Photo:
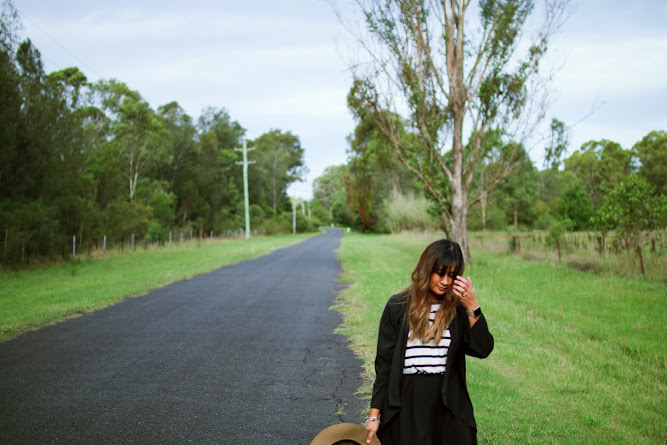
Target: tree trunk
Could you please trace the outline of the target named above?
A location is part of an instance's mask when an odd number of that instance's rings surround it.
[[[452,216],[450,220],[451,234],[452,239],[460,244],[465,261],[470,263],[471,259],[469,251],[467,232],[467,214],[466,195],[465,190],[461,190],[461,188],[452,187]]]
[[[487,232],[486,231],[486,218],[487,202],[488,196],[486,191],[483,191],[481,195],[481,201],[480,199],[481,204],[482,216],[482,225],[483,233]]]
[[[452,197],[451,227],[453,240],[460,244],[465,261],[470,263],[471,259],[469,251],[467,232],[467,188],[463,176],[463,124],[466,112],[467,96],[463,71],[464,54],[463,29],[463,14],[454,16],[451,12],[447,18],[446,31],[452,35],[446,49],[447,73],[449,80],[450,108],[453,120],[452,147],[452,158],[450,182]]]
[[[133,171],[133,161],[134,160],[130,159],[130,163],[129,182],[129,186],[130,198],[131,202],[133,200],[134,192]]]
[[[516,207],[515,206],[514,213],[514,231],[517,232],[518,230],[518,211]]]
[[[459,181],[460,187],[452,187],[452,214],[450,219],[451,233],[452,239],[460,244],[465,261],[470,263],[471,259],[469,251],[467,232],[467,203],[466,190]]]
[[[640,264],[642,276],[645,276],[645,272],[643,258],[642,253],[641,246],[638,245],[637,248],[637,252],[640,262]]]
[[[463,134],[464,105],[465,99],[465,92],[461,87],[452,89],[454,93],[451,97],[455,97],[453,109],[454,119],[452,161],[452,176],[451,180],[452,208],[450,222],[453,240],[460,244],[465,261],[470,263],[471,259],[468,246],[467,227],[467,189],[464,183],[463,176],[463,146],[462,142]],[[462,59],[459,61],[461,65],[460,70],[462,76]]]

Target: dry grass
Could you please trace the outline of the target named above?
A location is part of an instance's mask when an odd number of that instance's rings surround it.
[[[627,277],[641,276],[641,266],[637,253],[612,235],[607,236],[604,243],[604,248],[600,249],[599,233],[591,232],[566,233],[561,243],[561,256],[559,260],[557,248],[549,239],[548,233],[543,231],[534,232],[475,232],[470,234],[470,244],[499,253],[510,253],[530,261],[547,261],[553,264],[560,263],[584,272],[605,275],[615,275]],[[642,252],[646,279],[667,282],[667,230],[645,233],[642,239]],[[519,246],[512,251],[512,244]]]

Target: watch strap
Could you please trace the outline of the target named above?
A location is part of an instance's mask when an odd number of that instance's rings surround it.
[[[474,311],[470,311],[466,309],[466,314],[471,317],[475,318],[479,318],[481,315],[482,314],[481,307],[478,306]]]

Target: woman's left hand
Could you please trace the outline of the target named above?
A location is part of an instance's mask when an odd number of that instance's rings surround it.
[[[453,289],[454,293],[459,299],[461,303],[466,309],[470,311],[474,311],[479,305],[476,298],[475,289],[469,276],[467,279],[461,276],[457,276],[453,284]]]

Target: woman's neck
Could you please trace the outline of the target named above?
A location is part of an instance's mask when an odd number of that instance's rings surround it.
[[[430,297],[431,304],[436,303],[440,304],[441,303],[445,300],[446,294],[441,296],[436,295],[432,293],[431,292]]]

